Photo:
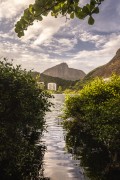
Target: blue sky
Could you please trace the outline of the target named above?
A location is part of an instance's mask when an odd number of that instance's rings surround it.
[[[14,25],[21,15],[24,9],[28,7],[29,4],[34,2],[34,0],[0,0],[0,57],[6,57],[10,59],[14,59],[14,64],[21,64],[23,68],[26,68],[27,70],[34,69],[35,71],[42,72],[46,69],[63,62],[66,62],[69,66],[73,68],[80,69],[87,73],[93,69],[108,62],[115,54],[118,48],[120,48],[120,0],[105,0],[102,4],[100,8],[100,14],[94,16],[96,21],[94,25],[90,27],[87,23],[87,20],[81,21],[77,19],[71,20],[66,21],[64,18],[60,17],[56,19],[50,16],[44,18],[43,22],[35,22],[33,26],[30,26],[26,32],[25,31],[25,36],[20,39],[17,36],[14,31]],[[90,1],[86,0],[81,0],[81,3],[85,2]]]

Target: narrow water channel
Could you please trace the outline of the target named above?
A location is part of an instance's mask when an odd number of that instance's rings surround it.
[[[60,122],[61,122],[61,120],[59,116],[62,112],[61,111],[63,106],[64,100],[64,95],[62,95],[58,94],[60,95],[55,95],[55,98],[51,100],[54,103],[54,107],[51,108],[51,112],[47,113],[46,115],[47,131],[49,132],[44,133],[43,141],[47,147],[47,150],[45,154],[44,161],[44,170],[45,168],[44,175],[46,177],[50,177],[50,180],[85,180],[85,177],[84,177],[82,168],[79,167],[79,161],[73,159],[72,155],[68,153],[65,149],[64,132],[64,131]]]

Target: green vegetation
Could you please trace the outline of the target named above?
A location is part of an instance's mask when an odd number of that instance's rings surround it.
[[[62,89],[63,92],[64,90],[69,88],[72,89],[72,88],[76,83],[78,81],[74,81],[66,80],[56,77],[49,76],[44,74],[41,74],[37,72],[31,72],[31,74],[35,79],[37,76],[37,80],[41,82],[44,82],[45,84],[45,89],[47,89],[47,84],[53,82],[51,83],[56,83],[57,85],[57,90],[60,86]]]
[[[83,80],[85,79],[81,80],[75,81],[75,84],[72,86],[71,86],[64,90],[64,93],[67,94],[78,94],[84,87],[86,85],[89,83],[90,83],[90,79],[88,80]]]
[[[88,16],[88,24],[93,25],[95,20],[94,21],[93,15],[99,13],[99,5],[105,0],[88,0],[88,3],[83,6],[80,1],[81,0],[35,0],[35,2],[34,4],[30,4],[29,6],[30,7],[25,10],[24,9],[24,14],[18,22],[16,23],[15,28],[15,32],[17,33],[18,37],[20,37],[24,36],[24,30],[28,30],[26,29],[31,25],[33,25],[33,23],[35,20],[40,21],[42,21],[44,17],[45,16],[47,16],[51,11],[51,16],[55,17],[56,18],[59,16],[57,15],[65,16],[67,20],[68,19],[73,19],[76,17],[81,20],[82,20]]]
[[[44,81],[45,82],[45,86],[47,89],[47,84],[50,82],[56,83],[57,85],[57,89],[60,85],[62,88],[62,90],[64,90],[68,88],[71,88],[75,85],[76,81],[66,80],[56,77],[49,76],[42,74],[40,76],[40,81]]]
[[[42,167],[42,161],[45,151],[45,147],[40,141],[43,132],[45,128],[45,123],[44,116],[46,111],[48,111],[51,104],[47,100],[51,96],[47,94],[39,88],[36,81],[31,77],[30,72],[22,71],[20,66],[15,67],[10,63],[3,59],[0,63],[0,180],[22,180],[39,179],[39,172]]]
[[[62,88],[63,87],[59,86],[57,91],[58,93],[62,93]]]
[[[66,141],[69,151],[72,147],[72,150],[77,156],[80,160],[82,166],[84,167],[87,174],[92,180],[120,180],[120,76],[114,75],[106,82],[101,78],[97,78],[93,81],[88,84],[80,91],[78,95],[72,96],[68,96],[65,102],[64,119],[64,127],[67,132],[66,137]]]

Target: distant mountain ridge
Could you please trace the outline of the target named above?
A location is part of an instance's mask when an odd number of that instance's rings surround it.
[[[114,73],[118,75],[120,75],[120,47],[117,51],[115,56],[113,57],[111,61],[110,61],[106,64],[95,69],[90,72],[85,76],[84,80],[85,80],[89,79],[88,80],[96,77],[100,77],[107,78],[109,77]]]
[[[59,64],[53,67],[46,70],[41,74],[43,74],[54,77],[57,77],[62,79],[76,81],[74,80],[79,80],[84,78],[86,74],[81,70],[71,68],[70,69],[66,63],[63,63]]]

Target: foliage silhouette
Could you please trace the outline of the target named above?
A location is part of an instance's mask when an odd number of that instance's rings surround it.
[[[0,180],[25,180],[33,178],[34,179],[39,179],[39,171],[42,167],[42,161],[44,154],[45,150],[45,146],[39,141],[45,128],[45,123],[44,116],[46,111],[48,111],[51,104],[47,101],[50,96],[37,87],[37,82],[31,77],[30,72],[23,71],[20,66],[15,67],[4,59],[4,60],[0,61]]]

